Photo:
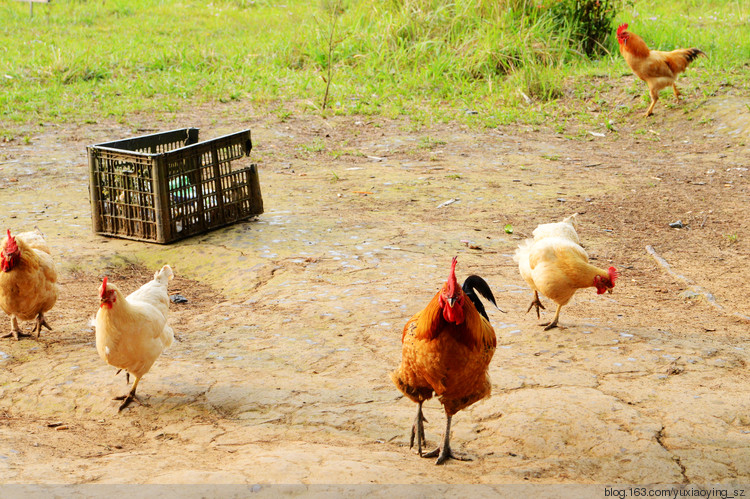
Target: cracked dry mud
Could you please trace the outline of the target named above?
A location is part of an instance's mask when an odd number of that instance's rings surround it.
[[[0,481],[58,483],[477,483],[542,482],[627,483],[746,482],[750,481],[750,390],[748,386],[748,323],[732,313],[750,315],[745,264],[749,248],[747,123],[719,111],[721,102],[685,114],[678,107],[664,108],[650,121],[635,115],[617,126],[619,134],[573,139],[525,126],[479,131],[445,125],[413,132],[406,122],[364,118],[247,119],[252,110],[224,107],[190,115],[145,118],[133,126],[106,123],[78,126],[50,125],[31,134],[31,143],[0,143],[0,190],[3,225],[19,231],[38,226],[47,234],[60,270],[61,297],[47,318],[54,329],[36,340],[0,342]],[[266,211],[261,217],[166,247],[99,237],[91,234],[85,144],[185,126],[200,126],[206,139],[247,127],[252,128]],[[476,273],[488,280],[504,313],[488,308],[499,345],[490,367],[494,395],[454,417],[452,444],[477,459],[437,466],[408,450],[409,430],[416,408],[391,385],[388,374],[399,363],[401,327],[442,286],[453,255],[459,255],[458,276]],[[178,274],[169,291],[187,296],[189,303],[171,306],[170,320],[179,338],[142,380],[138,393],[149,406],[134,404],[120,414],[112,397],[128,390],[124,379],[97,357],[91,320],[97,309],[96,290],[104,273],[130,292],[167,261]],[[596,264],[617,266],[622,275],[612,295],[597,296],[592,288],[579,292],[561,314],[563,328],[544,332],[527,308],[531,295],[511,258],[516,245],[540,223],[554,221],[579,211],[579,235]],[[677,272],[715,295],[719,310],[664,271],[644,248],[650,244]],[[445,421],[437,400],[425,404],[427,440],[437,443]],[[555,308],[543,297],[548,319]],[[687,228],[667,227],[679,218]]]

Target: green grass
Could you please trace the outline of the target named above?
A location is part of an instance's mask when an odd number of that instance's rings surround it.
[[[589,109],[594,105],[603,113],[616,112],[610,100],[611,82],[630,72],[617,51],[614,35],[606,43],[610,53],[590,61],[546,15],[522,16],[523,6],[535,4],[530,0],[345,0],[338,15],[332,53],[334,70],[328,110],[321,110],[327,70],[332,1],[217,0],[213,2],[141,0],[63,0],[36,6],[30,19],[27,4],[19,2],[0,3],[0,137],[14,136],[11,130],[41,122],[93,122],[104,119],[126,120],[137,113],[172,112],[205,104],[240,102],[251,104],[257,112],[275,115],[283,121],[295,114],[311,112],[409,117],[416,130],[431,122],[460,121],[477,127],[521,122],[535,124],[573,120],[584,123],[595,121]],[[688,69],[690,84],[705,99],[729,89],[747,94],[750,71],[750,4],[745,0],[637,0],[618,14],[616,22],[626,22],[654,48],[667,50],[681,46],[698,46],[708,54]],[[644,85],[640,82],[626,90],[647,99]]]

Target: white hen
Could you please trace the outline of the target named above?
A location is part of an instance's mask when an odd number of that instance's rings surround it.
[[[164,265],[161,270],[155,273],[154,279],[126,297],[122,293],[114,284],[108,283],[105,276],[100,291],[100,307],[96,317],[96,342],[97,350],[101,358],[114,367],[124,369],[135,377],[132,387],[127,395],[115,398],[123,401],[118,410],[124,409],[134,398],[137,386],[142,376],[146,374],[165,348],[171,345],[174,337],[173,330],[167,323],[169,300],[167,289],[168,283],[174,276],[170,265]]]
[[[539,299],[539,292],[556,302],[557,308],[554,318],[550,322],[543,324],[546,330],[557,327],[561,308],[568,303],[578,289],[596,287],[598,294],[611,291],[619,274],[613,266],[605,270],[589,264],[587,252],[580,246],[578,236],[572,224],[575,214],[558,223],[541,224],[533,232],[534,238],[522,241],[513,258],[518,264],[520,273],[534,293],[534,297],[526,312],[536,307],[537,316],[540,317],[540,309],[545,309]]]

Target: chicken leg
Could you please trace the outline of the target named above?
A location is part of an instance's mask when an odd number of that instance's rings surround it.
[[[36,334],[36,339],[39,339],[42,328],[45,327],[51,331],[52,329],[47,323],[43,313],[39,313],[36,319],[36,324],[33,332],[37,333]]]
[[[1,336],[0,338],[7,338],[12,336],[15,340],[19,341],[20,337],[27,337],[32,335],[25,333],[24,334],[21,330],[18,324],[18,320],[15,316],[11,316],[11,331]]]
[[[562,305],[558,305],[554,318],[550,322],[539,324],[542,326],[546,326],[543,330],[547,331],[556,327],[560,327],[562,326],[558,326],[558,321]]]
[[[139,403],[144,404],[136,395],[136,389],[139,382],[140,378],[134,375],[135,379],[131,389],[127,395],[118,396],[113,398],[113,400],[123,400],[122,404],[118,407],[118,412],[126,407],[134,400],[138,401]]]
[[[678,102],[680,101],[681,92],[678,89],[675,83],[672,84],[672,85],[675,97]]]
[[[428,453],[421,456],[427,458],[438,456],[435,465],[443,464],[448,458],[464,461],[470,461],[473,459],[463,454],[453,452],[450,446],[450,431],[452,416],[446,413],[446,427],[443,442],[441,446]]]
[[[534,298],[527,309],[527,313],[530,311],[532,307],[536,306],[536,311],[538,319],[540,318],[540,309],[545,309],[545,308],[542,304],[539,299],[538,292],[534,290]]]
[[[418,411],[413,425],[411,430],[410,445],[410,449],[413,448],[415,437],[416,436],[419,456],[422,456],[422,447],[423,443],[426,443],[424,432],[423,422],[427,422],[426,418],[424,418],[422,410],[422,406],[423,402],[421,400],[418,404]]]
[[[651,101],[645,116],[648,117],[652,115],[653,114],[653,110],[655,105],[659,99],[659,90],[654,87],[650,87],[650,95]]]

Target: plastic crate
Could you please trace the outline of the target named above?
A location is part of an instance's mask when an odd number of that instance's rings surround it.
[[[103,235],[166,244],[240,221],[263,213],[263,205],[256,165],[238,166],[231,163],[250,154],[252,146],[250,129],[202,142],[198,142],[199,128],[186,128],[94,145],[87,147],[90,168],[90,195],[94,233]]]

